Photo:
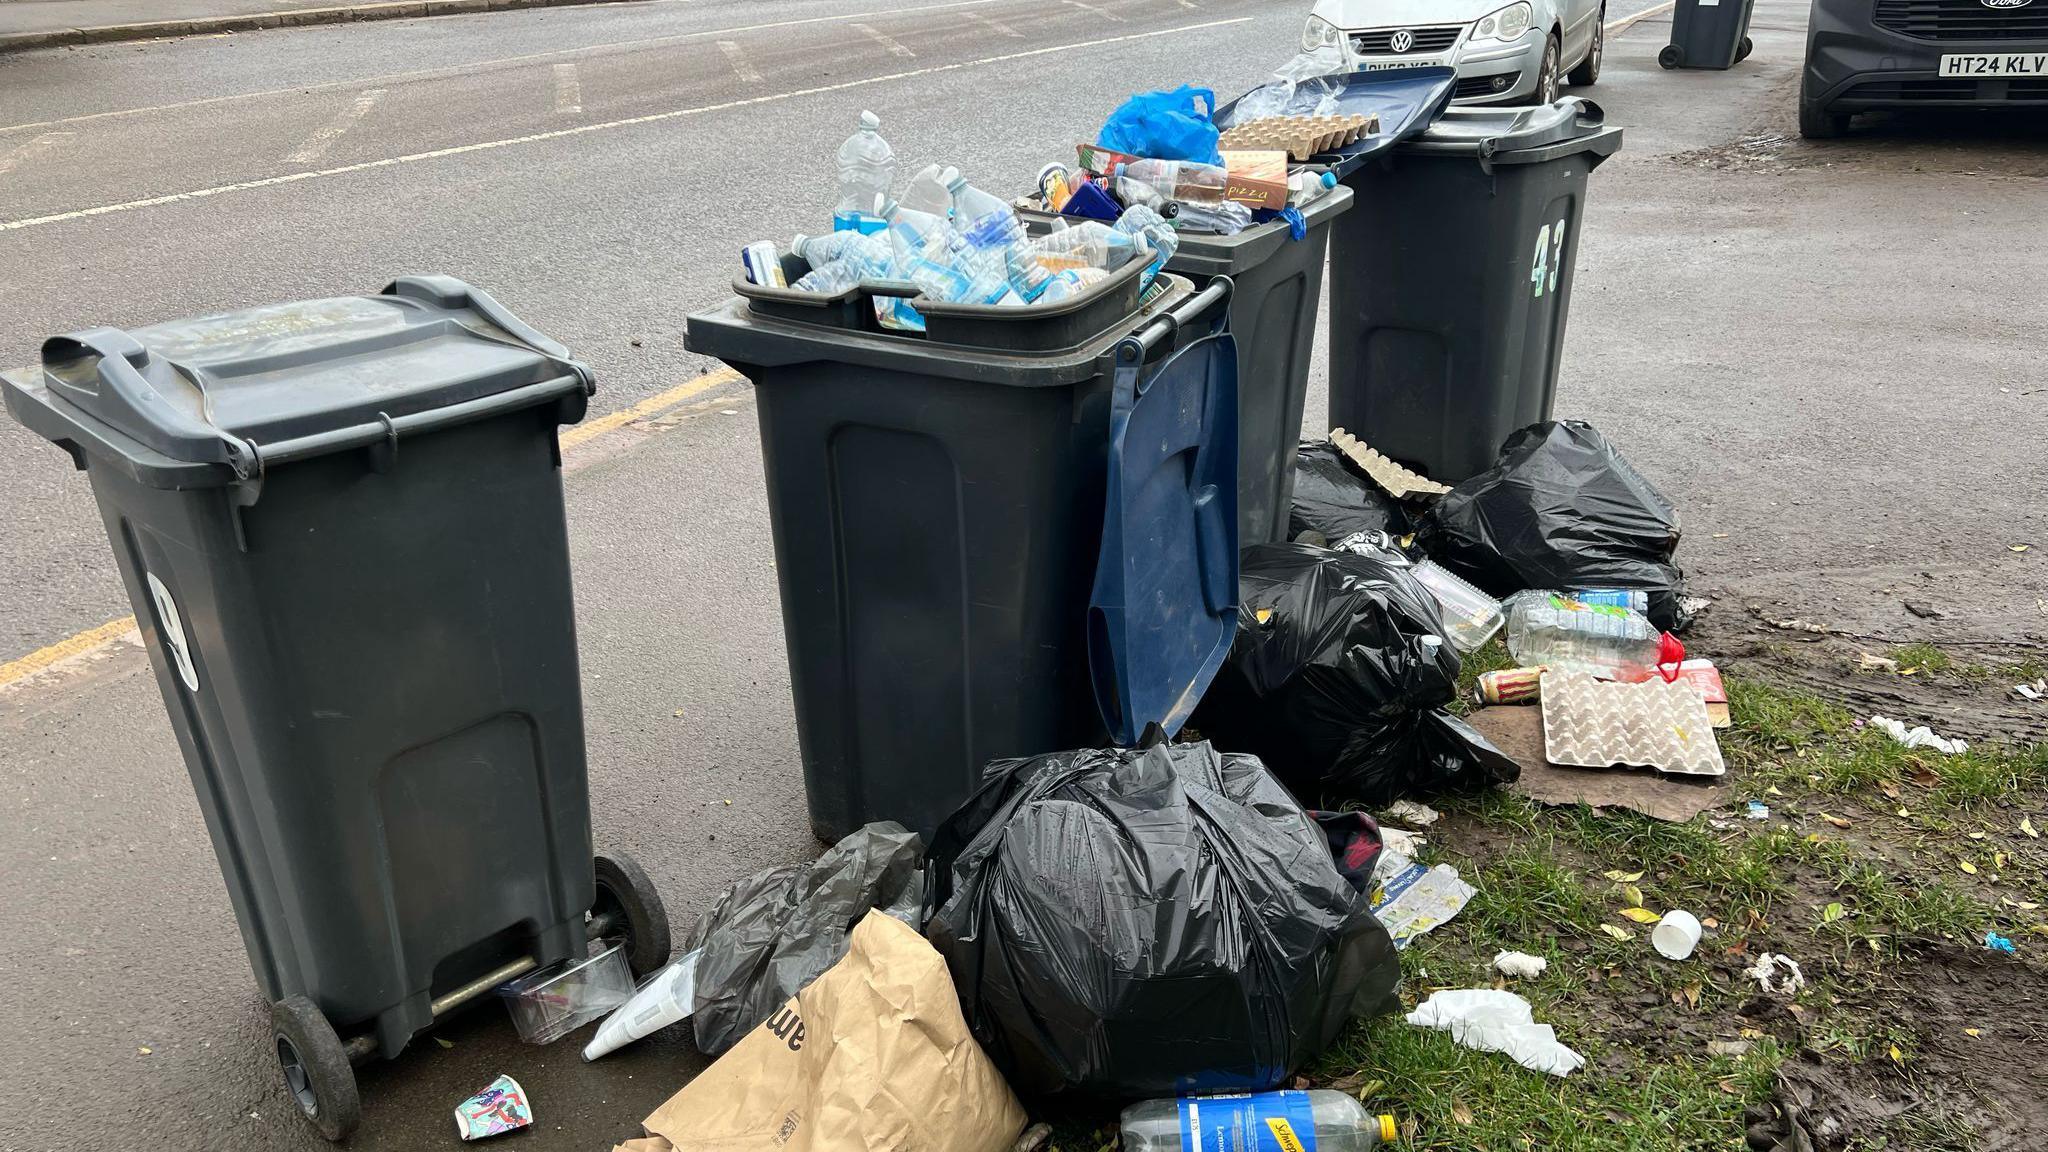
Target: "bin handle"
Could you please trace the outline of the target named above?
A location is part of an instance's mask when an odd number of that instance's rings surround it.
[[[45,340],[40,351],[46,378],[55,393],[75,403],[89,395],[133,418],[130,422],[114,419],[110,410],[93,413],[150,447],[169,455],[230,465],[240,479],[248,479],[257,469],[250,444],[178,408],[143,372],[153,364],[150,351],[126,331],[103,326]],[[62,370],[88,357],[96,357],[95,387],[63,378]],[[163,434],[154,436],[144,429],[153,424]]]
[[[1149,354],[1162,342],[1177,332],[1182,327],[1198,321],[1213,308],[1220,310],[1235,289],[1231,277],[1220,275],[1215,277],[1201,290],[1170,311],[1155,318],[1132,339],[1124,341],[1119,350],[1120,358],[1128,353],[1131,342],[1135,340],[1140,359]]]
[[[258,470],[306,458],[396,440],[401,437],[477,421],[563,397],[585,395],[585,379],[579,374],[573,374],[448,406],[395,417],[379,414],[377,420],[254,446]]]

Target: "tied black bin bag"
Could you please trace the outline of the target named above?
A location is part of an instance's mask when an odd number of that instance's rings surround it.
[[[1432,595],[1415,580],[1404,557],[1361,543],[1340,552],[1305,544],[1264,544],[1241,552],[1241,602],[1238,631],[1228,658],[1192,723],[1219,747],[1257,754],[1300,797],[1334,807],[1347,800],[1376,806],[1404,796],[1420,797],[1511,781],[1519,776],[1518,766],[1465,723],[1439,710],[1454,698],[1461,664]]]
[[[1067,752],[992,763],[982,788],[941,827],[932,847],[935,910],[926,934],[948,961],[969,1025],[1020,1094],[1124,1098],[1275,1088],[1332,1042],[1355,1011],[1390,1009],[1400,969],[1390,938],[1369,910],[1366,896],[1335,868],[1325,835],[1256,759],[1194,744]]]
[[[1358,533],[1384,532],[1401,536],[1409,530],[1409,518],[1398,500],[1384,493],[1345,462],[1340,451],[1326,440],[1298,444],[1287,539],[1329,546]]]
[[[1648,617],[1660,628],[1676,632],[1690,621],[1683,607],[1683,573],[1672,561],[1680,538],[1679,512],[1596,429],[1581,420],[1537,423],[1509,435],[1493,468],[1459,483],[1433,507],[1418,530],[1418,544],[1431,558],[1499,598],[1526,589],[1639,589],[1649,593]]]

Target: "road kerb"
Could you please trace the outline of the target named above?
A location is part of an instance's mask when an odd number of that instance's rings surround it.
[[[273,28],[503,11],[526,8],[630,2],[626,0],[384,0],[373,3],[272,11],[0,34],[0,53],[114,42],[242,32]]]

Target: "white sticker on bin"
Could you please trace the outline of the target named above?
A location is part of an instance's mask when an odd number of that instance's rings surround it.
[[[174,665],[188,691],[198,692],[199,680],[189,650],[189,646],[179,610],[169,590],[153,572],[145,572],[145,579],[156,609],[160,635],[167,655]]]

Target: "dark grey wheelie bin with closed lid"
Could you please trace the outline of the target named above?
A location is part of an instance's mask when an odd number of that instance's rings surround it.
[[[1622,129],[1605,126],[1597,104],[1570,97],[1534,108],[1450,108],[1426,132],[1372,157],[1345,178],[1363,207],[1336,222],[1331,241],[1329,424],[1357,435],[1378,451],[1439,481],[1453,484],[1490,467],[1509,432],[1551,417],[1589,172],[1621,146]]]
[[[1200,289],[1217,276],[1229,276],[1233,283],[1228,322],[1237,345],[1239,393],[1239,536],[1242,546],[1285,539],[1293,488],[1295,451],[1301,433],[1331,227],[1353,204],[1352,192],[1339,185],[1301,210],[1306,233],[1294,240],[1287,220],[1272,220],[1229,236],[1196,232],[1178,232],[1179,247],[1165,270],[1186,277]],[[1020,214],[1034,229],[1053,218],[1044,212],[1027,211]]]
[[[1228,337],[1205,335],[1225,310],[1231,283],[1222,277],[1198,293],[1182,278],[1164,274],[1141,301],[1137,261],[1058,306],[1007,308],[916,302],[929,327],[922,336],[878,329],[863,290],[827,297],[736,282],[737,299],[687,320],[686,347],[723,360],[754,382],[789,666],[812,831],[828,843],[871,820],[890,819],[928,836],[975,788],[989,761],[1099,743],[1142,715],[1176,729],[1195,703],[1188,690],[1111,692],[1160,663],[1221,663],[1212,631],[1236,602],[1234,353]],[[1147,605],[1165,605],[1181,618],[1171,625],[1145,617]]]
[[[1673,10],[1671,40],[1658,54],[1658,63],[1665,69],[1679,68],[1725,70],[1749,56],[1753,45],[1747,34],[1754,0],[1677,0]]]
[[[8,377],[4,401],[17,420],[67,450],[92,484],[262,990],[272,1005],[278,1058],[295,1101],[328,1139],[346,1137],[360,1114],[351,1064],[397,1053],[436,1017],[530,969],[585,954],[587,933],[626,936],[633,965],[646,972],[666,959],[670,941],[659,897],[627,856],[592,857],[579,681],[557,427],[581,419],[593,388],[588,369],[480,292],[450,278],[410,278],[374,296],[305,301],[125,331],[99,328],[47,340],[40,373]]]

